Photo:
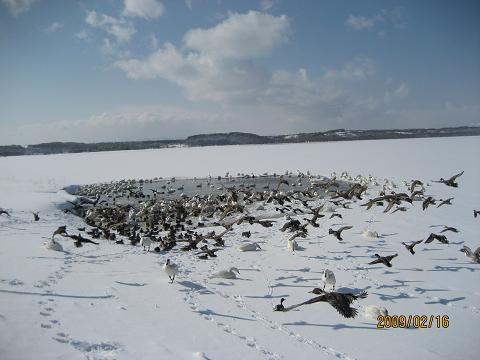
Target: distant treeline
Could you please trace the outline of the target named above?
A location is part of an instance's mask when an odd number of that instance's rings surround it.
[[[480,136],[480,127],[449,127],[451,128],[425,129],[400,129],[378,130],[355,130],[337,129],[324,132],[304,133],[289,135],[262,136],[257,134],[236,132],[194,135],[182,140],[135,141],[125,142],[82,143],[74,142],[54,142],[23,146],[18,145],[0,146],[0,156],[11,156],[45,154],[74,153],[125,150],[155,149],[176,146],[183,146],[192,147],[197,146],[230,145],[263,144],[317,142],[334,141],[365,140],[388,139],[462,136]]]

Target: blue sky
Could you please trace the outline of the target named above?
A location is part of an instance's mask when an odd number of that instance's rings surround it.
[[[103,141],[181,138],[192,134],[225,131],[244,131],[265,134],[277,134],[345,128],[358,129],[480,125],[480,1],[330,1],[244,0],[240,1],[212,0],[115,0],[93,1],[29,0],[0,0],[0,144],[24,144],[51,141]]]

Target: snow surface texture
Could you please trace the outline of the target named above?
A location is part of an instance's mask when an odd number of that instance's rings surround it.
[[[478,328],[480,316],[480,265],[473,263],[459,251],[463,243],[473,249],[479,246],[480,218],[474,218],[472,209],[480,209],[479,137],[395,140],[254,146],[208,147],[42,156],[0,158],[0,205],[12,215],[0,215],[0,359],[393,359],[414,358],[429,359],[475,359],[480,351]],[[56,206],[65,200],[57,191],[65,186],[131,178],[182,176],[186,177],[245,173],[282,172],[297,169],[323,175],[345,171],[354,176],[358,174],[387,178],[400,185],[402,180],[418,179],[431,183],[426,192],[437,198],[454,197],[453,206],[431,207],[424,212],[418,201],[405,212],[384,215],[381,208],[366,209],[355,204],[349,209],[338,209],[344,219],[319,220],[320,227],[310,230],[306,239],[297,239],[303,250],[292,253],[286,250],[286,239],[291,235],[277,231],[284,221],[271,228],[242,224],[224,237],[228,246],[213,260],[201,261],[190,255],[174,251],[164,256],[140,248],[101,241],[101,245],[75,248],[71,240],[57,237],[66,252],[47,251],[42,244],[58,226],[66,224],[68,229],[83,225],[81,219],[62,213]],[[376,321],[362,315],[354,319],[344,319],[326,303],[308,305],[286,313],[271,311],[283,296],[287,306],[304,301],[312,295],[307,293],[314,287],[322,287],[322,273],[325,267],[335,272],[338,290],[369,291],[368,298],[353,304],[363,312],[376,313],[370,306],[385,307],[390,315],[449,315],[449,329],[376,329]],[[400,244],[426,238],[436,224],[455,226],[461,233],[448,234],[450,245],[436,243],[417,245],[414,257]],[[262,249],[255,252],[240,252],[241,232],[249,230]],[[380,265],[367,265],[376,251],[385,254],[399,253],[391,269]],[[160,268],[168,256],[181,268],[174,284],[170,284]],[[239,280],[209,279],[210,273],[235,266],[240,270]],[[355,227],[343,233],[343,243],[326,235],[331,224],[347,224]],[[429,181],[461,172],[466,172],[459,180],[459,189]],[[380,238],[365,238],[362,234],[366,229],[378,232]],[[30,211],[40,211],[40,221],[34,222]]]

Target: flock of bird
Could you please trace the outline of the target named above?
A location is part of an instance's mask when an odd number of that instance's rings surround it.
[[[386,179],[382,187],[375,177],[351,176],[345,172],[338,176],[334,173],[329,177],[320,177],[299,172],[297,176],[288,172],[283,175],[259,175],[270,181],[260,189],[256,189],[255,175],[240,174],[236,178],[227,173],[224,178],[218,177],[216,182],[224,181],[223,185],[216,187],[211,177],[206,180],[193,179],[196,189],[208,189],[202,194],[186,195],[184,185],[175,188],[175,178],[162,182],[161,188],[144,190],[144,186],[152,186],[162,179],[142,180],[123,180],[118,182],[82,186],[77,192],[77,197],[63,210],[82,217],[90,229],[78,228],[78,234],[69,233],[66,226],[59,226],[45,244],[45,248],[63,252],[63,246],[55,239],[55,235],[72,239],[76,248],[88,244],[99,245],[94,239],[104,239],[120,244],[141,245],[145,251],[168,252],[173,249],[185,252],[192,252],[200,261],[215,258],[225,245],[224,236],[242,223],[270,228],[283,217],[287,220],[278,231],[291,233],[287,241],[287,249],[294,252],[300,248],[296,239],[307,237],[309,227],[319,228],[318,219],[328,216],[332,218],[343,218],[342,214],[335,212],[337,208],[350,209],[353,202],[364,201],[361,205],[368,211],[374,207],[384,206],[384,213],[409,210],[403,203],[413,204],[420,201],[423,211],[434,205],[438,207],[452,205],[453,198],[437,199],[427,194],[425,184],[418,179],[403,183],[408,192],[397,192],[398,185]],[[285,298],[275,307],[274,311],[289,311],[298,307],[319,302],[327,302],[343,316],[349,318],[355,317],[358,311],[350,305],[355,301],[366,298],[368,294],[364,290],[359,294],[335,292],[335,274],[326,268],[323,273],[323,289],[315,288],[310,292],[318,296],[288,307],[284,307]],[[415,247],[422,243],[427,244],[436,241],[442,244],[448,244],[447,232],[460,232],[455,227],[442,225],[443,229],[437,233],[432,233],[425,239],[402,244],[411,255],[415,255]],[[235,267],[211,273],[210,278],[236,279],[240,271]],[[369,265],[381,264],[389,268],[399,253],[387,255],[374,254],[375,258]],[[168,258],[162,268],[173,284],[180,267]],[[331,226],[325,236],[331,236],[341,242],[343,233],[354,226],[342,226],[335,229]],[[480,263],[480,246],[474,252],[466,245],[461,250],[472,262]],[[457,179],[463,175],[464,171],[447,179],[441,178],[437,182],[453,188],[458,188]],[[253,216],[251,210],[261,213],[267,206],[274,207],[279,217]],[[238,251],[257,251],[262,249],[257,242],[247,242],[238,247]],[[378,196],[365,200],[370,185],[378,185],[381,189]],[[224,228],[221,232],[202,230],[213,226]],[[379,237],[376,232],[370,230],[363,233],[368,237]],[[249,239],[253,233],[249,230],[241,233],[242,238]],[[9,212],[0,208],[0,215],[10,216]],[[35,222],[39,220],[39,213],[33,213]],[[474,217],[478,217],[479,211],[474,209]],[[82,233],[90,234],[91,240]]]

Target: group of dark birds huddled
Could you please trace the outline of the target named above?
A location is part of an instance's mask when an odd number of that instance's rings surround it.
[[[345,172],[338,176],[334,173],[329,177],[314,176],[307,172],[295,174],[288,172],[282,175],[273,174],[251,175],[239,174],[235,177],[227,174],[223,177],[187,180],[192,184],[186,186],[186,180],[176,187],[177,179],[125,180],[110,183],[81,186],[76,192],[75,201],[70,201],[64,211],[82,217],[89,230],[84,227],[73,230],[61,225],[45,245],[49,249],[63,251],[61,244],[54,239],[58,235],[71,239],[76,247],[99,244],[100,239],[114,242],[120,245],[140,245],[147,252],[167,253],[173,249],[194,254],[201,261],[219,256],[226,244],[225,235],[241,224],[270,228],[283,219],[287,219],[279,227],[280,232],[291,233],[285,248],[296,252],[300,247],[296,239],[305,238],[310,228],[319,228],[318,219],[345,219],[336,209],[351,209],[351,205],[358,202],[368,211],[375,207],[384,207],[383,213],[407,212],[415,203],[420,203],[423,211],[433,207],[451,206],[455,198],[437,199],[427,193],[429,185],[417,179],[402,183],[407,192],[397,192],[399,185],[386,179],[382,186],[375,177],[351,176]],[[368,297],[365,291],[358,294],[326,291],[325,287],[311,291],[316,296],[299,304],[284,307],[285,298],[275,307],[274,311],[287,311],[306,305],[326,301],[344,317],[351,318],[357,316],[357,309],[351,307],[351,302]],[[427,235],[425,239],[401,243],[412,256],[417,246],[434,242],[449,244],[448,233],[459,233],[458,229],[452,226],[440,225],[442,229]],[[332,224],[326,235],[342,242],[353,226],[349,225],[336,226]],[[364,265],[378,264],[391,268],[399,254],[374,254],[374,259]],[[447,179],[441,178],[435,182],[454,188],[458,187],[458,179],[463,175],[463,171]],[[239,271],[234,267],[214,273],[212,277],[235,279]],[[163,267],[172,283],[179,268],[169,258]],[[466,245],[460,250],[475,263],[480,263],[480,246],[474,252]],[[239,247],[239,251],[258,251],[262,248],[255,242],[246,242]],[[324,270],[324,283],[335,286],[335,278],[331,270]],[[381,189],[377,196],[368,198],[371,184]],[[267,206],[279,216],[260,216]],[[243,238],[248,239],[252,236],[252,230],[240,232]],[[380,237],[375,231],[368,231],[368,237]],[[0,209],[0,215],[11,216],[6,210]],[[204,231],[217,226],[221,231]],[[39,213],[33,213],[35,222],[39,220]],[[480,210],[473,210],[475,218],[480,214]]]

